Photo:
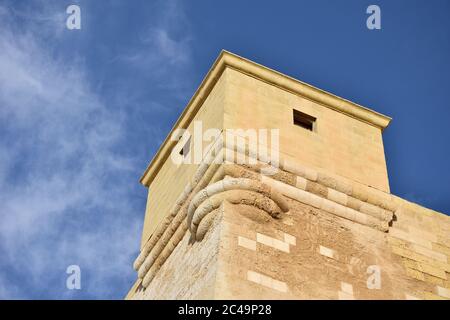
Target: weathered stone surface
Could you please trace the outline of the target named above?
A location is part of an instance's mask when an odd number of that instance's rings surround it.
[[[450,299],[450,217],[410,202],[390,194],[381,133],[390,120],[386,117],[230,54],[223,53],[175,126],[192,130],[193,120],[203,121],[203,128],[280,129],[280,158],[278,171],[271,175],[263,175],[271,160],[241,146],[228,153],[222,147],[210,149],[200,164],[178,165],[171,162],[169,154],[174,144],[166,141],[142,178],[142,182],[150,188],[140,254],[133,265],[139,276],[127,299]],[[317,118],[316,131],[309,131],[292,124],[293,107]],[[237,155],[252,155],[252,163],[241,165],[231,162],[225,164],[211,160],[224,159],[224,153],[229,161]]]

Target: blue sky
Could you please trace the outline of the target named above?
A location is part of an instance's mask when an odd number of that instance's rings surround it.
[[[51,299],[122,299],[136,278],[131,263],[138,254],[147,190],[138,183],[138,179],[220,51],[225,49],[393,117],[393,121],[383,135],[392,193],[447,214],[450,210],[449,130],[450,107],[448,96],[450,85],[450,2],[445,0],[421,1],[271,1],[151,0],[113,1],[16,1],[0,0],[0,298]],[[371,31],[366,28],[366,8],[371,4],[380,5],[382,17],[382,30]],[[66,267],[73,264],[79,265],[82,273],[81,290],[66,290]],[[65,25],[67,7],[77,3],[81,9],[82,30],[68,30]]]

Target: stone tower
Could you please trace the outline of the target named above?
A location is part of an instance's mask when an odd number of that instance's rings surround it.
[[[390,194],[382,137],[382,133],[391,119],[381,114],[223,50],[141,178],[141,183],[149,189],[140,253],[134,264],[138,279],[127,295],[127,299],[433,299],[450,298],[450,218]]]

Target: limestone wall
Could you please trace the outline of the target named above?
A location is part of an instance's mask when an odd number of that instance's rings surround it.
[[[148,287],[144,289],[142,286],[138,286],[135,294],[129,298],[150,300],[157,299],[213,299],[215,295],[219,248],[221,241],[220,237],[222,225],[221,223],[222,213],[218,211],[214,216],[214,222],[203,242],[189,243],[190,234],[186,233],[181,241],[159,271]]]
[[[261,162],[253,166],[241,166],[234,164],[213,165],[206,162],[200,166],[189,185],[180,196],[171,212],[143,249],[135,264],[139,276],[138,285],[129,293],[129,298],[153,298],[288,299],[433,299],[450,298],[450,218],[384,192],[324,173],[284,159],[278,174],[268,177],[259,173],[265,164]],[[380,288],[371,288],[367,284],[372,268],[380,270]]]
[[[274,128],[280,130],[280,151],[306,166],[319,168],[327,171],[379,189],[389,193],[389,185],[383,145],[381,129],[302,97],[232,69],[227,69],[227,84],[224,127],[229,128],[253,129],[258,128]],[[293,109],[301,111],[316,118],[314,131],[306,130],[293,124]]]

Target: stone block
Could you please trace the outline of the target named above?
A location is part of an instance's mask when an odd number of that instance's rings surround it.
[[[245,237],[238,236],[238,245],[248,249],[251,250],[255,251],[256,249],[256,241],[249,239]]]
[[[319,253],[324,256],[334,259],[335,257],[335,251],[329,248],[325,247],[321,245],[319,247]]]

